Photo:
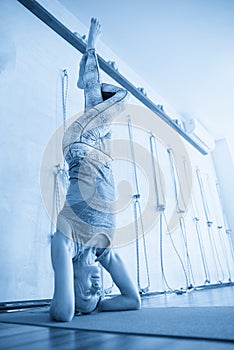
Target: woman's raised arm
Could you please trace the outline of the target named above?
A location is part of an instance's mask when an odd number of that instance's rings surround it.
[[[99,310],[102,311],[132,310],[136,309],[140,309],[141,305],[140,297],[136,287],[129,275],[122,260],[119,255],[112,250],[110,250],[107,254],[102,257],[98,259],[102,265],[110,274],[114,282],[120,290],[121,294],[107,299],[103,299],[100,303]]]

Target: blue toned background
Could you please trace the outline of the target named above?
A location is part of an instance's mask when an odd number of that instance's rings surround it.
[[[58,163],[62,164],[61,152],[64,112],[62,100],[62,80],[64,68],[68,74],[68,90],[66,102],[66,113],[68,118],[83,110],[83,95],[76,87],[78,63],[82,55],[36,18],[17,1],[1,0],[0,5],[0,82],[1,140],[2,144],[0,181],[1,205],[0,217],[1,225],[0,263],[3,267],[0,272],[0,300],[38,299],[52,297],[53,274],[50,262],[50,236],[54,231],[56,209],[55,177]],[[233,7],[231,2],[181,2],[146,2],[142,5],[131,1],[120,3],[40,0],[42,5],[74,32],[86,33],[91,15],[99,17],[103,25],[103,34],[97,51],[107,60],[115,60],[121,72],[136,86],[143,86],[155,102],[164,105],[166,111],[174,117],[179,117],[180,111],[199,118],[211,132],[204,140],[228,136],[231,143],[233,103],[233,48],[231,44]],[[159,262],[159,226],[146,236],[150,265],[151,290],[164,288]],[[170,242],[169,236],[164,234],[164,259],[167,278],[174,289],[184,285],[184,277]],[[224,194],[233,199],[233,170],[227,145],[224,141],[217,149],[215,158],[222,182],[228,186]],[[204,275],[191,213],[189,212],[187,225],[191,258],[197,285],[204,283]],[[214,189],[218,172],[214,167],[211,155],[204,157],[186,143],[193,168],[199,167],[205,180],[207,173]],[[199,207],[199,214],[201,218],[208,263],[211,271],[212,282],[216,282],[216,275],[207,233],[206,222],[197,184],[194,188]],[[132,276],[136,281],[136,261],[135,244],[120,248],[120,253],[125,261]],[[132,180],[132,168],[120,162],[114,165],[116,180]],[[120,224],[134,220],[131,198],[128,192],[130,206],[118,216]],[[174,206],[173,183],[168,175],[167,200],[169,208]],[[149,190],[143,170],[139,177],[143,185],[142,206],[146,204]],[[224,270],[223,280],[227,281],[228,273],[224,256],[216,234],[217,243]],[[185,260],[184,244],[178,231],[174,236],[181,255]],[[147,140],[139,130],[134,132],[136,139],[143,147],[148,147]],[[232,227],[234,227],[232,201],[225,197]],[[128,140],[127,128],[114,131],[116,136]],[[164,159],[161,164],[164,174],[169,174],[168,160]],[[145,266],[141,264],[142,284],[146,283]],[[46,159],[42,160],[49,142],[51,146]],[[216,195],[218,215],[222,217],[222,212]],[[39,180],[43,172],[43,192]],[[229,250],[227,256],[231,265],[232,258]],[[102,79],[112,81],[104,74]],[[47,204],[47,209],[43,201],[42,194]],[[60,132],[53,136],[60,126]],[[214,203],[213,198],[209,198],[210,203]],[[107,287],[111,285],[107,278]],[[162,149],[161,155],[167,153]],[[62,185],[59,177],[60,191]]]
[[[234,2],[230,0],[163,0],[136,1],[132,0],[113,2],[107,0],[95,1],[90,0],[84,1],[58,0],[82,22],[88,25],[91,15],[99,18],[103,26],[102,40],[114,51],[155,90],[171,105],[179,112],[183,112],[202,121],[216,138],[227,136],[234,156],[234,144],[232,131],[234,111],[234,47],[233,43],[234,27]]]

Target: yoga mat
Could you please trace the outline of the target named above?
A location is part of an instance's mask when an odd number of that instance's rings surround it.
[[[164,336],[213,340],[228,340],[234,341],[234,307],[168,307],[144,308],[140,310],[111,312],[103,312],[91,315],[76,316],[71,322],[57,322],[50,320],[48,310],[30,310],[0,315],[0,322],[17,323],[21,324],[47,326],[48,327],[58,327],[83,330],[102,331],[116,333],[146,335]]]

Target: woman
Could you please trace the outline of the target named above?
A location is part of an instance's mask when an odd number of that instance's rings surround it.
[[[114,208],[115,196],[114,185],[111,167],[111,160],[109,146],[111,134],[110,130],[111,122],[123,109],[128,93],[124,89],[107,84],[100,84],[98,64],[95,49],[96,42],[100,35],[100,23],[92,17],[90,25],[86,51],[81,60],[78,87],[84,89],[85,101],[85,111],[67,130],[63,139],[63,152],[69,167],[70,182],[64,206],[58,216],[57,223],[57,230],[52,239],[51,250],[52,263],[55,274],[54,294],[50,310],[51,317],[57,321],[70,321],[76,313],[90,313],[96,310],[100,311],[117,310],[127,310],[140,308],[140,299],[137,289],[131,280],[120,257],[111,247],[115,226],[115,212]],[[107,299],[102,298],[103,290],[101,283],[101,277],[98,262],[110,273],[121,294]]]

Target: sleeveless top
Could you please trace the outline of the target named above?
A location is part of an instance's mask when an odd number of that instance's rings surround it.
[[[123,110],[128,95],[127,91],[109,84],[102,84],[102,91],[112,93],[108,99],[84,112],[81,116],[70,125],[64,135],[62,144],[64,157],[69,167],[69,176],[70,182],[64,206],[58,216],[57,223],[57,228],[61,231],[60,220],[65,220],[70,224],[72,235],[72,239],[82,245],[90,246],[94,245],[99,248],[103,248],[101,240],[100,244],[97,237],[103,234],[107,239],[110,247],[112,241],[115,228],[115,189],[113,176],[111,166],[112,159],[110,154],[111,130],[111,123],[116,116]],[[67,232],[61,232],[68,236]]]

